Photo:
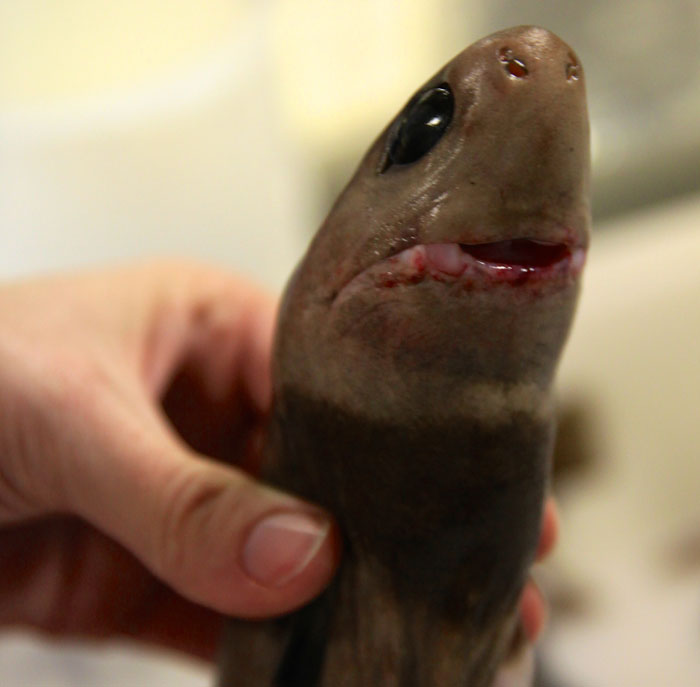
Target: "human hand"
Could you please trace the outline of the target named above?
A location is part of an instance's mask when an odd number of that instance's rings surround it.
[[[0,625],[27,625],[56,634],[101,637],[123,636],[153,642],[207,658],[213,657],[223,615],[263,617],[287,612],[314,597],[327,584],[337,565],[337,535],[322,510],[257,483],[240,468],[255,472],[258,462],[257,443],[270,400],[269,362],[275,304],[264,292],[219,270],[177,263],[166,263],[32,281],[0,288]],[[533,586],[526,587],[520,609],[527,637],[534,641],[544,621],[544,603]],[[553,544],[557,524],[551,502],[546,508],[539,554],[544,556]]]
[[[257,483],[232,464],[254,464],[256,439],[270,400],[269,358],[276,302],[248,283],[217,270],[180,264],[160,264],[25,282],[0,288],[0,601],[0,624],[27,624],[53,633],[98,636],[124,635],[151,640],[207,657],[212,656],[223,613],[245,618],[281,614],[313,598],[330,579],[336,564],[334,532],[322,510]]]

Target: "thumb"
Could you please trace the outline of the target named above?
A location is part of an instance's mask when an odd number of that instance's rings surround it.
[[[265,617],[285,613],[314,598],[330,580],[338,561],[338,536],[329,516],[318,507],[263,485],[234,468],[216,463],[192,452],[160,426],[147,432],[143,427],[129,429],[128,417],[123,417],[119,433],[99,430],[103,423],[93,422],[83,437],[90,436],[91,446],[82,446],[73,455],[80,464],[73,467],[65,506],[103,530],[133,552],[152,572],[187,598],[226,614],[241,617]],[[114,411],[108,424],[115,426]]]

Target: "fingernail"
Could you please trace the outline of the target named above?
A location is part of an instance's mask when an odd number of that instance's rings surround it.
[[[242,561],[247,574],[259,584],[269,587],[281,587],[289,582],[304,570],[322,546],[328,535],[330,524],[326,519],[305,514],[288,512],[272,514],[260,521],[252,530],[243,548]]]

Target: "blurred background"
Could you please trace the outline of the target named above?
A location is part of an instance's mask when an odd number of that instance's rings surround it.
[[[700,4],[695,0],[589,0],[584,3],[559,0],[416,0],[400,3],[387,0],[0,0],[0,279],[156,255],[182,255],[221,263],[280,289],[329,206],[365,149],[417,86],[466,45],[488,33],[515,24],[536,23],[555,31],[574,47],[586,68],[592,124],[595,233],[580,311],[559,378],[561,418],[555,486],[563,511],[562,541],[554,559],[537,573],[552,602],[552,619],[541,648],[540,684],[552,687],[647,687],[700,685],[700,355],[700,57]],[[212,680],[207,666],[125,645],[49,644],[23,633],[0,634],[0,679],[5,687],[141,686],[202,687]]]

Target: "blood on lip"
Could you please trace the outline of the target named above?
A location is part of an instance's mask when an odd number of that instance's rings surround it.
[[[580,273],[586,258],[586,248],[582,246],[520,238],[488,243],[470,244],[450,243],[418,244],[400,251],[363,270],[340,289],[337,302],[342,302],[370,286],[388,289],[418,284],[429,280],[462,287],[467,290],[475,288],[488,288],[497,284],[507,284],[514,287],[531,284],[561,283],[573,278]]]
[[[585,258],[585,252],[582,248],[573,250],[566,244],[523,238],[486,243],[472,244],[446,243],[419,244],[399,252],[382,263],[383,269],[375,274],[377,285],[390,288],[397,286],[417,283],[428,277],[434,280],[445,282],[463,281],[468,285],[481,278],[487,278],[489,282],[502,282],[518,285],[537,277],[546,278],[561,270],[579,271]]]

